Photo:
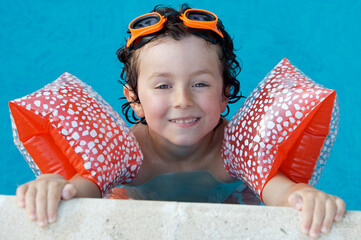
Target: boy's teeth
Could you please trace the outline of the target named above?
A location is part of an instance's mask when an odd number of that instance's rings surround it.
[[[194,119],[180,120],[172,120],[173,122],[178,123],[189,123],[193,122],[197,120],[197,118],[192,118]]]

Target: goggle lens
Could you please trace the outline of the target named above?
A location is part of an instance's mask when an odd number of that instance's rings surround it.
[[[156,24],[160,21],[160,17],[156,15],[151,15],[149,16],[145,16],[140,18],[133,22],[133,24],[131,26],[132,29],[139,29],[148,27]]]
[[[186,16],[189,20],[198,21],[213,21],[217,19],[212,15],[204,12],[196,11],[189,11],[191,12],[187,12]]]

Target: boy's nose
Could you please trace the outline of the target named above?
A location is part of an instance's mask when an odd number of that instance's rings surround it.
[[[175,93],[173,101],[173,105],[175,108],[179,108],[183,109],[193,106],[194,102],[193,101],[191,92],[187,89],[178,89]]]

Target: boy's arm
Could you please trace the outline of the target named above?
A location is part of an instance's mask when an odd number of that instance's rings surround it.
[[[308,185],[303,183],[295,183],[289,179],[286,175],[279,171],[265,186],[262,193],[262,199],[266,205],[281,206],[290,206],[302,211],[302,229],[304,233],[308,234],[312,237],[317,237],[320,232],[327,233],[330,229],[333,221],[340,221],[344,215],[345,209],[345,204],[343,200],[335,196],[327,194]]]
[[[77,174],[72,177],[69,182],[74,185],[74,186],[77,190],[77,192],[75,196],[73,197],[84,198],[99,198],[102,196],[98,187],[95,183],[88,179],[83,177],[78,174]],[[66,188],[65,187],[63,193],[62,191],[62,196],[65,197],[64,194],[67,194]]]

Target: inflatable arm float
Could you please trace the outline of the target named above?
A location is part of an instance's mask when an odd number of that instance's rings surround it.
[[[222,155],[226,169],[233,177],[243,179],[260,198],[265,184],[280,170],[296,183],[301,182],[316,185],[337,135],[338,125],[338,104],[335,91],[327,89],[314,82],[290,63],[287,59],[283,59],[259,84],[254,90],[226,127]]]
[[[36,176],[45,173],[56,173],[69,180],[77,173],[91,180],[97,184],[103,194],[113,187],[123,183],[130,182],[135,176],[142,161],[142,154],[133,134],[118,114],[90,87],[71,74],[65,73],[55,81],[35,92],[22,98],[9,102],[11,114],[14,140],[16,145],[27,161]]]

